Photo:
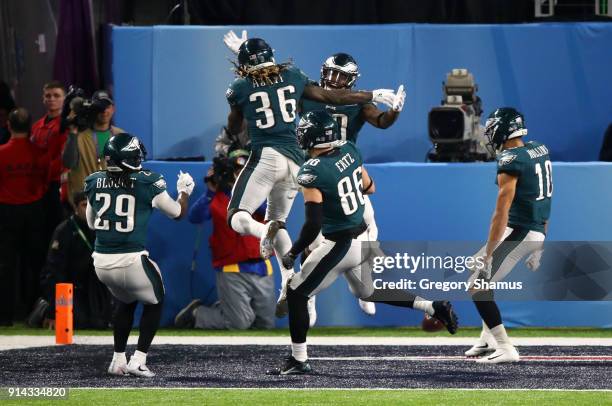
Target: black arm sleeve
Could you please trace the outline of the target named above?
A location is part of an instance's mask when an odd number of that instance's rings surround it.
[[[322,203],[306,202],[305,205],[305,222],[302,228],[298,239],[293,244],[290,253],[296,256],[311,244],[316,238],[321,229],[323,213]]]
[[[62,155],[62,162],[65,167],[70,169],[74,169],[78,166],[79,162],[79,155],[77,138],[77,134],[71,132],[68,137]]]

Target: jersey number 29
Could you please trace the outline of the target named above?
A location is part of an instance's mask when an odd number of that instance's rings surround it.
[[[362,192],[362,169],[360,165],[353,171],[352,176],[345,176],[339,181],[337,186],[342,208],[345,215],[350,215],[356,212],[361,204],[362,207],[365,203],[365,201]]]
[[[125,224],[123,221],[119,221],[112,223],[114,229],[118,232],[127,233],[133,231],[134,227],[135,198],[133,195],[121,194],[116,197],[114,211],[116,216],[125,219]],[[94,223],[94,228],[97,230],[110,231],[111,221],[103,218],[104,214],[109,210],[112,202],[112,198],[110,194],[106,193],[96,193],[95,197],[96,201],[102,201],[102,206],[98,212],[97,216]]]

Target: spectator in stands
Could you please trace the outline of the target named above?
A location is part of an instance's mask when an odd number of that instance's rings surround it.
[[[16,106],[9,87],[7,83],[3,81],[0,81],[0,145],[4,144],[8,141],[10,137],[10,133],[7,126],[8,115]]]
[[[30,142],[29,137],[31,122],[30,114],[23,107],[12,110],[8,117],[8,127],[11,134],[10,140],[0,147],[0,325],[12,325],[15,307],[16,279],[21,278],[22,298],[26,307],[30,309],[39,295],[38,290],[39,273],[44,261],[47,241],[43,240],[44,224],[43,197],[46,191],[49,161],[42,150]]]
[[[125,131],[111,124],[115,109],[114,103],[109,94],[103,90],[99,90],[92,96],[92,103],[102,106],[103,110],[95,116],[95,120],[89,128],[79,132],[75,125],[70,125],[70,132],[62,156],[64,167],[71,169],[68,173],[67,190],[68,198],[71,199],[75,192],[83,190],[84,180],[91,173],[106,169],[106,162],[102,155],[105,143],[113,135],[125,132]],[[68,117],[75,116],[72,111]]]
[[[46,240],[50,241],[53,231],[64,218],[62,205],[60,199],[60,178],[63,171],[62,152],[67,136],[67,131],[61,132],[60,129],[61,113],[65,95],[65,90],[62,84],[56,80],[43,85],[43,103],[46,108],[46,114],[33,124],[31,134],[31,141],[44,150],[45,150],[50,161],[49,176],[49,183],[44,203],[45,205],[45,212],[47,237]]]
[[[110,326],[112,308],[112,297],[106,286],[99,281],[94,270],[92,255],[95,238],[95,232],[88,227],[86,219],[87,198],[85,192],[76,192],[72,200],[74,204],[74,213],[56,228],[48,251],[46,264],[41,272],[41,280],[42,296],[28,319],[28,325],[38,328],[45,317],[45,326],[54,327],[55,311],[55,283],[72,283],[74,287],[74,320],[76,328],[105,328]]]
[[[219,156],[228,157],[229,152],[241,149],[244,150],[250,150],[250,143],[251,141],[246,128],[246,121],[244,121],[241,130],[237,135],[233,135],[228,132],[226,127],[223,127],[220,134],[215,138],[215,153]]]
[[[209,171],[205,179],[208,189],[189,210],[189,221],[196,224],[212,219],[213,229],[209,242],[212,252],[213,261],[212,265],[216,272],[216,280],[219,302],[211,307],[203,306],[199,299],[194,300],[175,317],[176,327],[192,327],[208,329],[229,329],[274,328],[275,299],[274,284],[272,276],[272,266],[269,260],[260,259],[259,240],[251,236],[242,236],[231,229],[227,224],[227,208],[233,183],[245,163],[248,152],[241,150],[230,153],[228,158],[221,157],[215,158],[213,166]],[[253,216],[263,221],[265,204]]]

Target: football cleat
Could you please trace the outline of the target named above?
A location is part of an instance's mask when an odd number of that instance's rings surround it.
[[[276,306],[275,315],[278,318],[282,318],[288,314],[287,291],[287,287],[290,280],[294,273],[294,271],[283,273],[281,269],[281,287],[279,295]]]
[[[274,368],[266,371],[266,375],[297,375],[312,374],[312,369],[308,361],[302,362],[296,360],[293,356],[290,356],[285,359],[285,362],[283,366],[279,368]]]
[[[117,376],[129,376],[129,374],[127,370],[127,361],[125,357],[121,358],[116,358],[114,357],[109,366],[108,371],[109,374]]]
[[[150,371],[146,365],[139,362],[132,357],[127,365],[127,372],[132,375],[140,377],[144,377],[149,378],[156,376],[152,371]]]
[[[311,296],[313,297],[310,297],[307,303],[307,307],[309,316],[309,327],[313,327],[315,324],[317,319],[316,300],[316,296]]]
[[[374,316],[376,312],[376,307],[374,302],[362,301],[364,300],[359,299],[358,302],[361,309],[366,315],[370,316]]]
[[[495,351],[495,347],[486,343],[483,344],[479,342],[466,351],[465,350],[465,355],[468,357],[478,357],[488,353],[491,353]]]
[[[450,334],[456,334],[458,327],[458,318],[454,311],[450,302],[446,301],[434,301],[433,303],[434,313],[432,317],[437,319],[442,322]]]
[[[177,314],[174,320],[174,326],[180,328],[193,328],[195,323],[194,310],[201,305],[202,301],[198,299],[193,300],[184,308]]]
[[[476,360],[477,363],[492,364],[518,362],[520,359],[519,353],[513,345],[505,345],[500,347],[492,353]]]
[[[264,232],[260,241],[260,255],[263,259],[267,259],[271,257],[274,253],[273,241],[277,233],[280,228],[280,223],[276,221],[272,220],[265,224]]]

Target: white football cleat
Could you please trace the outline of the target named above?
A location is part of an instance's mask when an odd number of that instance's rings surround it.
[[[479,342],[466,351],[465,350],[465,355],[468,357],[477,357],[481,356],[485,354],[494,352],[497,349],[491,343],[487,342],[483,344]]]
[[[310,297],[307,303],[307,307],[309,316],[309,327],[313,327],[315,324],[317,319],[316,302],[316,296]]]
[[[112,375],[121,376],[128,376],[129,374],[127,370],[127,361],[125,357],[114,357],[110,364],[108,369],[108,373]]]
[[[273,241],[277,233],[280,228],[280,223],[274,220],[271,220],[266,224],[262,235],[260,241],[260,255],[263,259],[267,259],[271,257],[274,253]]]
[[[519,353],[513,345],[505,345],[499,347],[496,351],[489,355],[483,357],[476,360],[477,363],[490,364],[518,362],[520,359]]]
[[[156,376],[152,371],[150,371],[146,365],[139,362],[132,357],[127,365],[127,372],[132,375],[140,377],[144,377],[149,378]]]
[[[374,316],[376,312],[376,307],[374,302],[362,301],[364,300],[359,299],[358,302],[361,309],[366,315],[370,316]]]

